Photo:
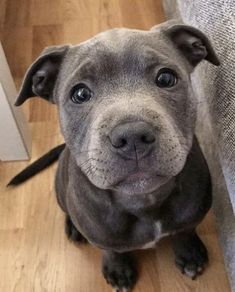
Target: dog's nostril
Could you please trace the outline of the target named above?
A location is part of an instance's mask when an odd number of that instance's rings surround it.
[[[155,142],[155,137],[152,135],[142,135],[140,140],[142,140],[140,141],[146,144],[150,144],[154,142]]]
[[[112,151],[118,154],[127,158],[136,159],[136,154],[138,154],[138,159],[144,156],[146,156],[156,147],[155,143],[157,140],[157,136],[154,130],[150,125],[146,123],[141,121],[136,121],[138,122],[120,124],[113,128],[109,135],[109,140],[111,147]]]
[[[119,138],[121,139],[117,139],[117,142],[116,140],[114,144],[113,142],[113,146],[116,148],[120,148],[124,147],[127,143],[127,140],[124,138]]]

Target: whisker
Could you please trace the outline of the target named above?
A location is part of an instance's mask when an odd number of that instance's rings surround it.
[[[95,170],[95,166],[90,166],[87,171],[86,170],[87,175],[92,175],[93,176],[94,175],[93,170]]]
[[[75,153],[77,154],[81,154],[90,152],[95,151],[100,151],[100,155],[102,153],[101,149],[97,148],[95,148],[93,149],[86,150],[79,152]]]
[[[83,166],[91,160],[97,160],[92,157],[91,157],[82,162],[79,166]]]
[[[103,126],[102,126],[95,128],[96,127],[91,127],[91,130],[99,130],[107,128],[107,125]]]
[[[93,166],[89,164],[89,165],[86,166],[86,168],[83,168],[84,172],[86,172]]]

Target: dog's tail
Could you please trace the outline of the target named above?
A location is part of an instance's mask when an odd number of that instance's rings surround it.
[[[24,182],[38,173],[49,166],[59,158],[59,156],[64,149],[65,147],[65,143],[64,143],[52,149],[37,160],[28,166],[13,178],[7,185],[8,186],[15,186],[20,184]]]

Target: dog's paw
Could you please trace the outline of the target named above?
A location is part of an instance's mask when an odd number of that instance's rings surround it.
[[[72,222],[68,215],[67,214],[65,221],[65,232],[68,238],[69,239],[75,242],[80,243],[85,243],[87,242],[86,238],[84,238],[82,234],[78,231]]]
[[[208,262],[208,257],[207,250],[205,246],[198,236],[196,235],[195,237],[191,238],[182,245],[175,250],[176,259],[176,263],[177,267],[181,270],[181,272],[189,277],[194,280],[197,276],[201,275],[205,267],[205,266]]]
[[[115,292],[130,292],[136,282],[137,278],[137,271],[131,257],[127,255],[118,255],[118,257],[114,259],[115,258],[109,259],[104,259],[103,261],[103,265],[102,269],[103,275],[107,282],[109,284],[112,286]]]

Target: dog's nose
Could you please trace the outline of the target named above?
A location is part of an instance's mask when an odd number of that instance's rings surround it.
[[[144,122],[133,122],[131,123],[127,123],[118,125],[112,130],[109,136],[111,144],[112,150],[124,157],[130,159],[140,159],[148,155],[153,148],[154,147],[155,137],[153,128],[148,124]]]

